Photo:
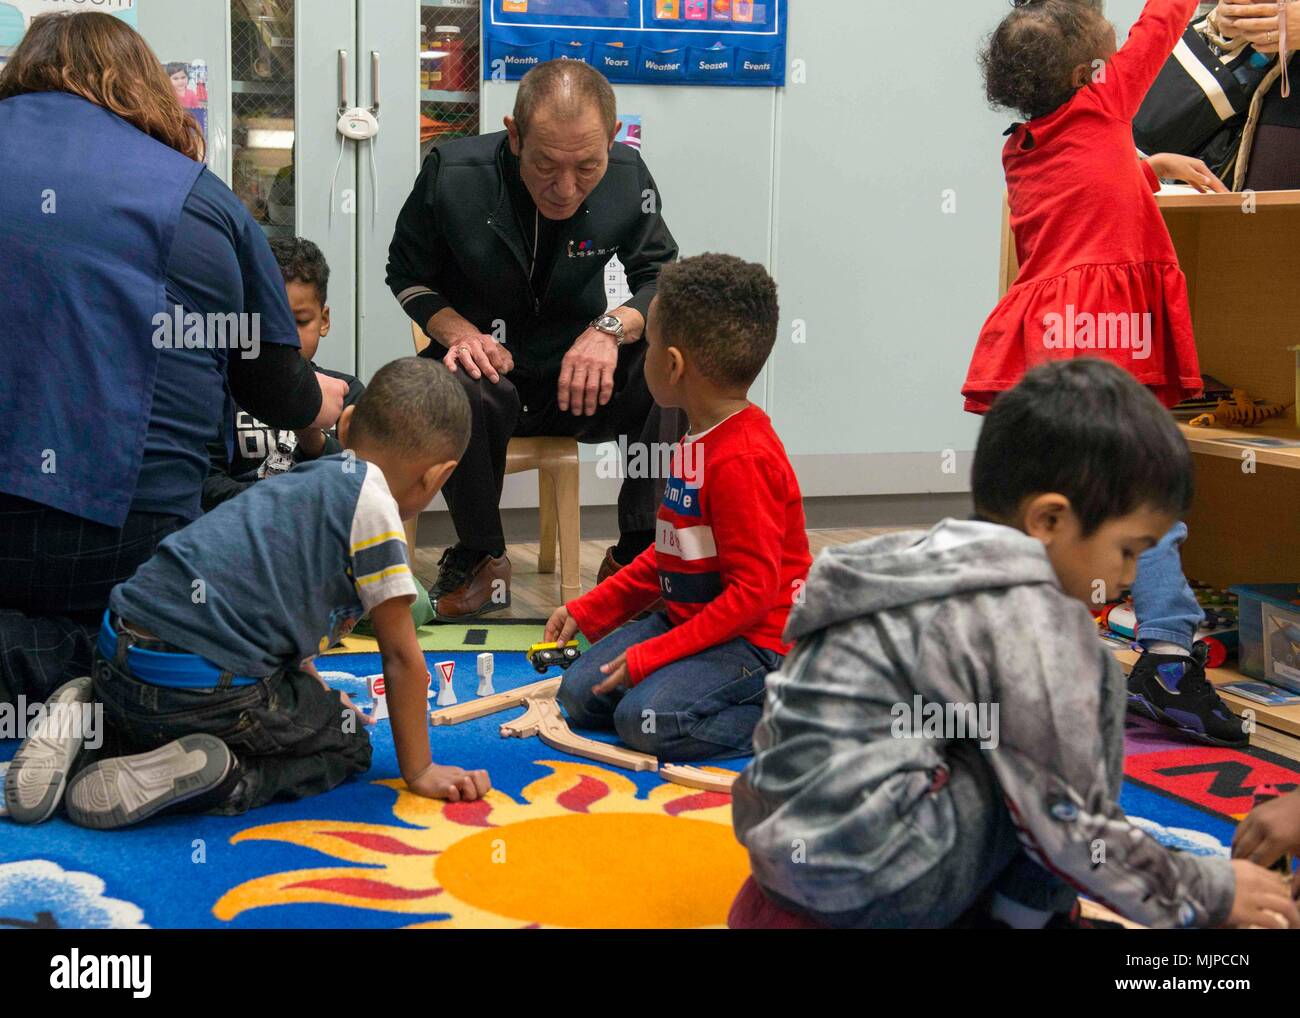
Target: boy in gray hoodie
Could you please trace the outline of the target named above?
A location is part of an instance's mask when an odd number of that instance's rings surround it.
[[[1169,413],[1122,370],[1096,359],[1044,364],[998,400],[985,420],[972,469],[976,520],[945,520],[928,531],[892,534],[825,552],[817,561],[785,634],[797,647],[768,678],[765,711],[754,738],[755,758],[734,787],[734,827],[754,872],[732,908],[732,926],[939,927],[954,925],[1048,927],[1079,925],[1075,888],[1143,925],[1167,927],[1233,925],[1300,926],[1300,915],[1280,879],[1252,863],[1182,854],[1164,847],[1128,821],[1117,802],[1122,775],[1125,680],[1085,605],[1106,601],[1132,580],[1138,556],[1157,542],[1189,505],[1193,489],[1190,454]]]

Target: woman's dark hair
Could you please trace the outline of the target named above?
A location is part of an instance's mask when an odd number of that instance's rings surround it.
[[[1171,414],[1125,370],[1094,357],[1051,362],[1031,370],[1016,387],[998,397],[986,417],[975,454],[971,478],[976,512],[998,520],[1012,519],[1026,497],[1055,492],[1069,499],[1086,538],[1109,519],[1124,516],[1145,506],[1181,516],[1192,501],[1194,473],[1191,454]]]
[[[196,161],[204,159],[204,136],[193,117],[180,106],[168,75],[140,33],[118,18],[102,12],[46,13],[36,17],[0,73],[0,100],[27,93],[61,91],[77,95],[112,112],[155,139]]]
[[[1074,70],[1081,65],[1088,65],[1101,56],[1106,32],[1111,29],[1102,12],[1102,0],[1012,0],[1015,9],[1007,16],[989,38],[979,58],[988,99],[992,105],[1018,112],[1026,121],[1045,116],[1066,103],[1077,90],[1073,82]]]
[[[322,307],[328,303],[329,266],[322,251],[314,242],[301,237],[287,238],[282,237],[270,240],[270,246],[286,283],[295,282],[315,286]]]

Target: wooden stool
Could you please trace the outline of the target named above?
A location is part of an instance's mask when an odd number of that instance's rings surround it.
[[[538,573],[550,574],[556,572],[556,551],[558,542],[561,595],[562,603],[574,599],[582,593],[580,573],[580,492],[578,444],[575,439],[567,437],[512,438],[507,448],[506,475],[534,470],[538,472],[540,543],[538,558]],[[418,517],[406,523],[408,551],[413,565],[417,543]],[[413,321],[412,332],[417,354],[432,342]]]

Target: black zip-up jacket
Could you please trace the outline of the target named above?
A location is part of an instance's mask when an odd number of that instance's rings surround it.
[[[431,152],[399,217],[389,253],[387,282],[403,308],[423,328],[434,314],[449,306],[487,335],[496,334],[493,323],[504,322],[504,337],[516,364],[512,379],[523,383],[556,377],[564,355],[589,324],[607,309],[603,268],[615,254],[625,266],[632,297],[626,304],[647,315],[661,265],[675,261],[679,250],[662,216],[662,203],[656,185],[638,152],[620,143],[612,147],[607,174],[571,219],[557,225],[557,248],[546,292],[536,297],[529,282],[532,236],[524,237],[506,185],[508,137],[505,131],[447,142]]]

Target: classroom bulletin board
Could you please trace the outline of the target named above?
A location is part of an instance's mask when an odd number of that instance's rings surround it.
[[[557,58],[578,59],[598,68],[611,82],[631,84],[777,87],[785,85],[785,46],[789,0],[484,0],[485,78],[518,80],[533,66]]]

